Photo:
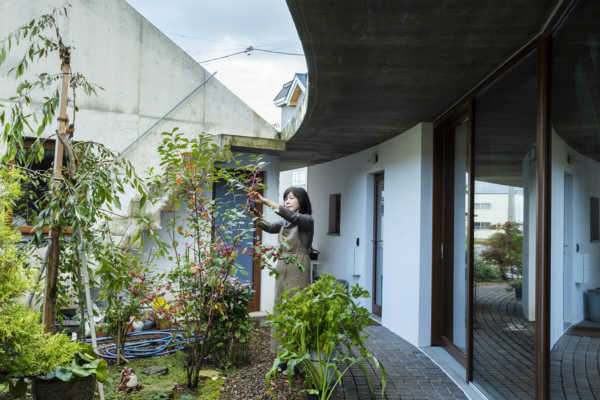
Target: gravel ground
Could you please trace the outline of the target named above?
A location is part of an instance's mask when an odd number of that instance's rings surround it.
[[[250,346],[250,364],[235,370],[227,374],[221,395],[221,400],[270,400],[274,399],[283,400],[297,400],[306,398],[304,394],[299,392],[302,388],[302,381],[298,378],[291,389],[286,378],[282,377],[273,384],[273,396],[269,394],[265,380],[265,375],[270,369],[274,360],[274,356],[270,350],[270,337],[269,328],[261,327],[255,330],[252,344]]]

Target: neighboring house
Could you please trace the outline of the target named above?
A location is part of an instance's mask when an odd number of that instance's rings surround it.
[[[88,97],[81,95],[77,98],[79,110],[76,123],[75,140],[93,140],[104,144],[114,151],[120,152],[133,163],[141,175],[150,167],[158,167],[159,159],[157,147],[161,140],[161,132],[177,127],[191,137],[201,132],[214,135],[216,142],[229,144],[234,151],[245,153],[268,153],[269,164],[264,171],[268,188],[266,196],[272,198],[278,195],[279,154],[284,148],[284,143],[277,139],[279,133],[247,105],[193,59],[124,0],[108,0],[98,1],[72,0],[68,21],[62,31],[65,41],[74,46],[71,63],[73,72],[82,72],[88,79],[104,88],[96,96]],[[3,2],[0,8],[0,38],[34,18],[64,4],[61,0],[32,0],[25,2],[13,1]],[[259,271],[261,292],[257,294],[261,310],[271,311],[274,301],[274,280],[265,271]],[[7,99],[14,94],[16,83],[6,76],[6,68],[0,69],[0,103],[8,103]],[[33,73],[58,71],[61,62],[52,57],[33,67]],[[124,218],[113,233],[117,235],[132,235],[134,227],[131,219]],[[136,199],[134,193],[128,193],[122,201],[124,214],[129,215]],[[146,210],[158,224],[164,221],[161,208]],[[264,234],[264,242],[275,244],[276,238]],[[4,65],[12,65],[16,59],[12,54]]]
[[[594,363],[574,372],[572,360],[598,360],[600,344],[589,336],[576,347],[566,329],[578,329],[586,315],[584,293],[600,284],[600,3],[593,0],[569,1],[547,0],[488,2],[424,2],[416,0],[397,2],[333,2],[286,0],[306,54],[310,80],[306,105],[291,116],[281,135],[288,141],[280,162],[282,171],[308,165],[308,185],[315,221],[314,247],[320,250],[319,270],[371,290],[371,297],[364,302],[384,326],[430,354],[444,354],[429,348],[437,345],[452,357],[440,356],[435,360],[490,398],[590,398],[595,388],[584,383],[600,381],[600,367]],[[524,233],[522,299],[517,300],[503,287],[474,285],[474,239],[494,233],[484,228],[508,220],[520,222]],[[508,189],[500,195],[484,188],[493,184]],[[331,213],[341,218],[336,228]]]
[[[523,190],[520,188],[483,182],[481,182],[477,191],[474,206],[474,234],[475,239],[485,239],[489,237],[500,229],[492,229],[509,221],[523,224]],[[468,203],[468,196],[466,200]]]
[[[281,109],[281,125],[282,129],[288,126],[293,119],[297,118],[301,120],[299,115],[301,109],[304,109],[307,97],[308,77],[308,73],[296,73],[291,81],[285,83],[273,100],[274,105]],[[279,199],[281,200],[285,190],[290,186],[301,187],[307,190],[307,167],[303,167],[284,171],[281,171],[280,176]]]

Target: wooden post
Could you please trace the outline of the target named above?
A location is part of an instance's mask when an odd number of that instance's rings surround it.
[[[62,42],[60,54],[61,60],[62,86],[58,121],[59,125],[57,133],[58,136],[56,141],[53,171],[54,172],[52,190],[57,192],[58,188],[58,181],[62,179],[62,173],[64,146],[62,142],[68,140],[68,126],[67,103],[69,85],[71,73],[70,64],[70,49],[66,47],[62,47]],[[50,256],[48,260],[45,291],[45,295],[43,313],[43,320],[45,332],[55,332],[57,289],[57,284],[60,248],[59,238],[61,233],[59,227],[53,227],[50,232]]]

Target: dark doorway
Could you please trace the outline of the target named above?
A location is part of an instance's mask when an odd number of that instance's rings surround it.
[[[379,173],[374,176],[374,196],[373,203],[374,207],[373,222],[373,285],[372,306],[373,314],[377,315],[381,317],[382,313],[382,293],[383,271],[383,228],[384,206],[384,173]]]

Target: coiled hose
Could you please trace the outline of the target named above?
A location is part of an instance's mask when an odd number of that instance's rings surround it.
[[[147,340],[126,340],[124,347],[124,355],[126,359],[158,356],[172,353],[178,350],[183,349],[183,345],[187,342],[176,330],[170,330],[159,330],[132,332],[127,334],[127,339],[140,339],[146,336],[152,337]],[[97,355],[105,359],[116,359],[116,343],[107,343],[109,344],[99,345],[97,349]],[[99,342],[113,341],[113,337],[103,337],[96,340]],[[87,339],[86,342],[91,342],[91,339]]]

